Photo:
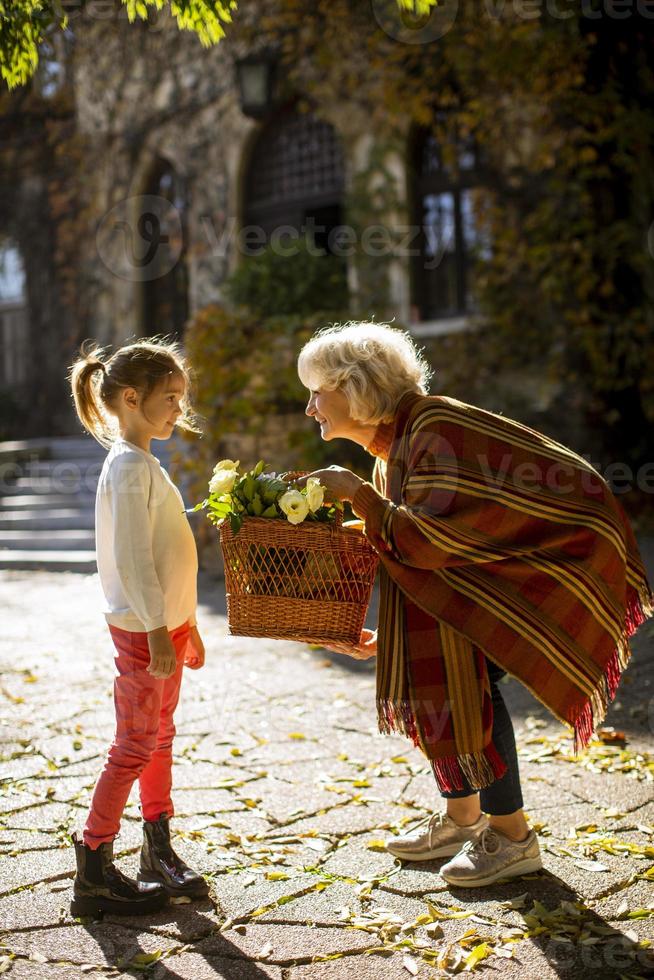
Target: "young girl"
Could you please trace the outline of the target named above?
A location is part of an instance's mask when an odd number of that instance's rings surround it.
[[[204,664],[205,650],[196,625],[197,552],[181,495],[150,450],[151,439],[168,440],[176,426],[195,432],[187,399],[188,369],[177,345],[150,339],[124,346],[106,360],[98,347],[83,347],[69,376],[77,413],[84,427],[109,451],[99,479],[96,500],[96,539],[98,570],[105,599],[105,614],[116,651],[114,691],[116,733],[97,783],[81,841],[74,835],[77,866],[71,910],[74,915],[93,915],[105,911],[129,914],[151,912],[165,904],[168,895],[198,897],[208,895],[207,882],[180,859],[171,847],[168,820],[174,813],[170,795],[174,711],[178,702],[183,666],[198,669]],[[145,834],[137,882],[123,875],[113,864],[113,844],[132,785],[138,779]]]

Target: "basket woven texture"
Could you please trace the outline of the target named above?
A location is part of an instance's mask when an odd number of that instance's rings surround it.
[[[305,523],[295,526],[281,520],[246,517],[238,534],[234,536],[227,520],[220,527],[220,538],[224,559],[229,631],[233,635],[288,639],[319,644],[335,641],[354,643],[359,641],[370,599],[378,562],[377,554],[361,532],[337,523]]]

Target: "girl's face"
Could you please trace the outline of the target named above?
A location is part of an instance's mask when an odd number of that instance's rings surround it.
[[[167,439],[172,435],[177,421],[183,413],[181,403],[186,391],[186,383],[182,376],[175,374],[169,376],[155,388],[145,400],[139,399],[137,416],[140,429],[148,438],[162,440]]]

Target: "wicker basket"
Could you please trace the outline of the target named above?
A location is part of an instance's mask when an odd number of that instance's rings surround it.
[[[219,528],[224,560],[229,630],[234,635],[287,639],[320,644],[336,641],[354,643],[360,639],[378,563],[378,556],[363,534],[357,529],[345,527],[340,523],[307,522],[294,526],[284,520],[246,517],[238,534],[234,536],[227,520]]]

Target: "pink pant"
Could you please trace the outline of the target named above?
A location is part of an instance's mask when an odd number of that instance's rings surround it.
[[[113,840],[119,831],[120,821],[134,781],[138,779],[143,820],[157,820],[164,811],[171,817],[174,811],[170,795],[172,782],[172,746],[175,730],[173,715],[178,702],[185,655],[189,636],[189,626],[185,624],[169,633],[178,656],[175,673],[166,679],[152,677],[147,670],[150,660],[146,633],[130,632],[110,626],[110,632],[117,652],[115,658],[114,702],[116,714],[116,731],[102,772],[96,784],[83,836],[84,842],[95,850],[103,842]]]

